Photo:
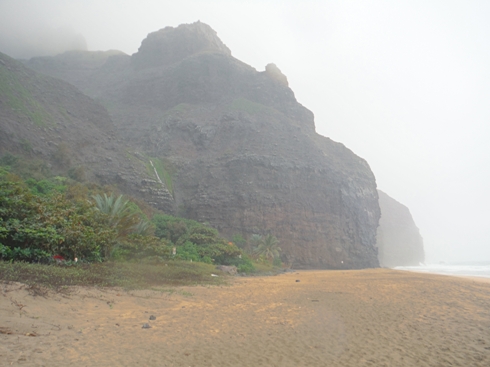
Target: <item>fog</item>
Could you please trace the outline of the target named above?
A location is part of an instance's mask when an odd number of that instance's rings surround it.
[[[87,50],[87,44],[85,39],[82,34],[77,33],[69,26],[62,26],[54,27],[46,21],[33,17],[28,21],[19,21],[18,16],[11,16],[1,8],[5,4],[0,4],[0,51],[18,59],[28,59],[34,56],[52,56],[63,52],[67,50]],[[23,14],[20,10],[13,13]]]
[[[259,70],[272,61],[286,76],[299,102],[314,112],[317,132],[340,142],[368,161],[377,179],[378,187],[409,208],[423,236],[428,262],[449,261],[490,260],[490,21],[490,1],[413,0],[401,1],[297,1],[205,1],[129,0],[125,1],[65,0],[0,0],[0,50],[14,57],[51,54],[70,48],[97,50],[119,49],[129,54],[135,53],[147,34],[162,28],[200,20],[210,25],[237,58]]]

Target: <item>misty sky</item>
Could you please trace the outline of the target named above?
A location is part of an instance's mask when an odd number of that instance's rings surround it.
[[[200,20],[210,25],[237,58],[261,71],[267,63],[274,62],[286,76],[299,102],[314,112],[317,132],[342,143],[368,161],[377,179],[378,188],[409,207],[424,239],[428,262],[445,261],[490,260],[490,1],[413,0],[303,1],[243,1],[97,0],[0,0],[0,51],[15,57],[49,54],[68,48],[95,50],[119,49],[129,54],[135,53],[147,34],[162,28]]]

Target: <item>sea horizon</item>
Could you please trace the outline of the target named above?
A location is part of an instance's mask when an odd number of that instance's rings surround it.
[[[397,266],[392,269],[417,272],[456,276],[490,278],[490,261],[469,261],[467,262],[441,262],[437,263],[421,264],[417,266]]]

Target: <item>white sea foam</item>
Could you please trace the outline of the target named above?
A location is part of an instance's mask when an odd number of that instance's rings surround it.
[[[429,273],[458,276],[464,276],[479,277],[490,278],[490,262],[482,262],[478,263],[473,263],[451,264],[431,264],[416,266],[410,266],[396,267],[393,269]]]

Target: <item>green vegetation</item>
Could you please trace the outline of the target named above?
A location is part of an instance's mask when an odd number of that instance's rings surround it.
[[[157,262],[153,261],[131,262],[109,262],[93,264],[82,264],[67,266],[51,266],[22,262],[11,262],[0,261],[0,280],[5,281],[12,281],[21,282],[34,287],[34,291],[41,286],[61,291],[63,287],[79,285],[85,286],[120,287],[127,289],[147,289],[155,286],[166,285],[182,286],[187,285],[214,285],[223,284],[226,280],[221,272],[217,271],[213,265],[178,261]],[[212,278],[213,273],[220,276]]]
[[[169,192],[173,195],[173,189],[172,176],[176,173],[176,169],[168,159],[149,158],[149,161],[147,165],[147,169],[152,176],[154,175],[154,169],[155,169],[160,179],[163,180]]]
[[[275,267],[282,267],[283,265],[280,255],[281,251],[282,251],[278,244],[278,241],[276,237],[270,234],[263,236],[257,234],[253,234],[246,240],[240,235],[234,235],[233,238],[235,243],[252,258],[255,260],[255,266],[258,271],[262,272],[271,270],[264,270],[264,265],[267,269],[268,265]],[[261,267],[257,265],[263,265]]]
[[[273,109],[264,105],[254,102],[251,101],[242,97],[236,99],[231,103],[230,108],[232,110],[245,112],[249,114],[259,114],[269,110],[273,110]]]
[[[266,235],[268,236],[263,237],[260,241],[258,245],[253,251],[260,257],[262,257],[268,260],[272,260],[279,258],[281,249],[278,245],[278,241],[276,237],[270,234]]]
[[[220,236],[217,230],[195,221],[163,214],[132,198],[126,198],[108,187],[102,187],[92,183],[81,183],[66,177],[49,175],[49,170],[10,154],[0,157],[0,280],[50,285],[55,288],[70,285],[122,286],[129,288],[148,287],[155,284],[189,284],[200,283],[213,284],[217,281],[209,279],[211,272],[217,273],[213,265],[234,265],[242,273],[272,273],[281,266],[278,254],[277,239],[268,252],[251,251],[259,245],[254,243],[261,236],[253,236],[247,241],[240,235],[236,235],[229,241]]]
[[[4,156],[0,157],[0,166],[4,169],[13,174],[27,180],[32,178],[38,180],[45,179],[51,176],[50,174],[50,170],[46,162],[39,160],[35,159],[27,160],[11,154],[7,152]]]
[[[247,240],[240,234],[236,234],[232,236],[232,242],[235,244],[240,248],[245,248],[247,243]]]
[[[67,187],[66,184],[66,178],[64,177],[56,176],[48,179],[36,180],[31,178],[25,181],[25,183],[29,188],[34,195],[40,196],[44,196],[52,194],[54,192],[60,193],[64,193]]]
[[[188,260],[227,265],[233,265],[237,266],[239,272],[253,272],[255,269],[249,256],[232,242],[230,242],[220,237],[218,232],[214,229],[195,221],[183,218],[175,217],[169,215],[155,214],[152,220],[155,226],[155,236],[166,240],[172,244],[172,253],[175,246],[175,253],[172,258],[183,260]]]
[[[86,200],[82,201],[70,201],[62,194],[54,192],[50,195],[43,194],[42,196],[35,195],[24,182],[0,181],[0,259],[8,260],[39,261],[48,262],[55,254],[68,259],[80,258],[86,261],[101,261],[103,250],[114,242],[115,234],[113,230],[104,225],[105,217],[95,210],[94,205]]]
[[[123,246],[129,235],[144,235],[149,228],[149,222],[141,216],[141,212],[135,204],[131,205],[131,201],[127,200],[121,195],[116,198],[112,193],[109,197],[104,192],[103,196],[99,194],[93,196],[96,205],[96,209],[103,215],[104,223],[107,227],[111,228],[114,232],[115,236],[113,243],[105,247],[104,257],[108,259],[112,256],[113,246]],[[151,242],[152,238],[148,238],[143,237],[138,239],[140,245],[146,241]]]
[[[7,105],[13,110],[22,115],[26,116],[38,126],[45,126],[47,122],[51,120],[49,113],[36,101],[31,92],[24,84],[16,73],[10,71],[7,67],[0,64],[0,97],[7,101]]]
[[[21,181],[0,181],[0,259],[8,260],[39,261],[47,262],[55,255],[72,260],[76,258],[86,262],[97,262],[113,259],[126,260],[156,257],[164,260],[175,259],[230,265],[246,265],[247,261],[242,256],[242,251],[232,243],[220,237],[217,231],[194,221],[160,214],[154,215],[151,224],[145,217],[137,205],[124,197],[104,194],[93,195],[93,200],[72,198],[61,191],[69,193],[73,191],[56,186],[49,180],[36,181],[31,179],[29,185]]]

